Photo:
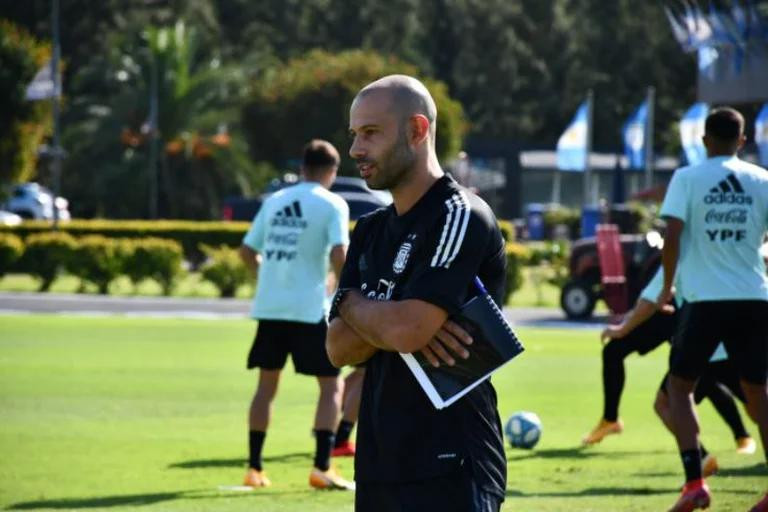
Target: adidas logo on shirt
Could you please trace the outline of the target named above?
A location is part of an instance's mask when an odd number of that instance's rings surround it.
[[[716,186],[711,188],[704,199],[705,204],[741,204],[752,205],[752,197],[746,194],[743,188],[733,173],[731,173],[724,179],[719,182]]]
[[[307,222],[303,218],[301,206],[299,201],[295,201],[291,204],[285,206],[282,210],[278,210],[271,222],[271,226],[294,227],[303,229],[307,227]]]

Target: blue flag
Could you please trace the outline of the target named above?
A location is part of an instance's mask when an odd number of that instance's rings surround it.
[[[760,164],[765,167],[768,167],[768,103],[765,103],[759,112],[755,121],[755,140],[758,150]]]
[[[648,110],[647,101],[644,101],[627,120],[622,129],[622,135],[625,155],[628,161],[628,169],[643,169],[645,164],[645,139]]]
[[[566,171],[585,171],[587,163],[587,146],[588,124],[587,101],[585,101],[580,106],[571,122],[565,131],[558,140],[556,153],[558,169]]]
[[[704,133],[705,121],[709,111],[709,106],[705,103],[696,103],[685,113],[680,123],[680,130],[682,146],[688,165],[695,165],[701,163],[707,158],[705,148],[702,139]]]

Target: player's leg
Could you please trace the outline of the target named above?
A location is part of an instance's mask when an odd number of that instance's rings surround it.
[[[330,463],[330,457],[334,442],[334,433],[339,420],[342,396],[342,382],[339,376],[339,370],[332,365],[325,349],[325,341],[327,326],[325,319],[316,324],[294,323],[294,335],[291,342],[291,351],[294,367],[299,374],[316,376],[320,390],[314,423],[314,431],[316,446],[313,468],[310,473],[309,482],[313,488],[354,490],[354,484],[340,477]]]
[[[713,362],[709,363],[704,373],[699,381],[694,394],[694,400],[697,405],[705,398],[709,399],[715,409],[731,430],[737,445],[737,449],[747,444],[747,440],[751,440],[742,420],[741,415],[735,402],[734,398],[725,385],[717,380],[718,371],[715,367],[720,365],[727,364],[727,362]],[[751,445],[754,446],[754,440]]]
[[[674,426],[672,418],[668,395],[666,389],[666,385],[669,373],[664,376],[654,402],[654,409],[664,425],[670,433],[674,436]],[[719,470],[719,465],[715,456],[709,453],[702,442],[700,440],[699,448],[702,464],[702,474],[705,478],[714,474]]]
[[[768,302],[758,301],[739,301],[734,305],[736,321],[731,335],[725,341],[729,355],[741,378],[741,385],[750,417],[757,423],[766,457],[768,462],[768,322],[755,320],[768,318]],[[768,511],[768,493],[764,498],[750,510],[756,512]]]
[[[250,404],[248,420],[249,426],[249,459],[248,470],[244,479],[244,484],[253,487],[265,487],[271,483],[264,472],[262,460],[262,451],[268,426],[271,418],[272,404],[276,395],[281,371],[287,359],[287,346],[281,341],[282,335],[282,323],[263,319],[259,323],[254,341],[249,354],[247,368],[259,368],[259,374],[257,387]]]
[[[602,353],[602,380],[604,404],[603,415],[594,429],[582,439],[583,443],[588,445],[598,443],[607,435],[623,432],[623,424],[619,418],[619,406],[625,382],[625,372],[624,361],[627,356],[635,352],[646,354],[668,340],[674,331],[674,319],[666,318],[670,315],[656,314],[623,338],[614,339],[604,346]]]
[[[666,388],[668,393],[671,411],[673,432],[679,449],[685,473],[686,483],[680,497],[669,512],[689,511],[709,506],[710,498],[709,490],[703,479],[701,453],[699,447],[699,424],[695,409],[693,393],[698,379],[703,372],[720,338],[718,303],[699,302],[691,304],[686,304],[680,314],[679,325],[670,359],[670,375]]]
[[[363,383],[365,372],[365,367],[357,367],[344,378],[344,391],[341,420],[336,431],[334,449],[332,453],[333,456],[353,456],[355,453],[355,446],[354,442],[350,441],[350,436],[358,417]]]

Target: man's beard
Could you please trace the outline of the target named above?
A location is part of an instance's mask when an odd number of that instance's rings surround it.
[[[414,165],[416,158],[415,154],[408,145],[405,130],[399,130],[397,140],[391,149],[375,162],[377,173],[368,180],[367,184],[371,189],[380,190],[386,189],[390,190],[402,183]]]

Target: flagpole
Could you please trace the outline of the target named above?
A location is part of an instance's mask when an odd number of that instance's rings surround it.
[[[559,204],[561,200],[561,172],[559,168],[554,169],[553,185],[551,199],[552,204]]]
[[[597,198],[592,199],[592,175],[591,162],[592,140],[593,132],[592,128],[593,116],[593,92],[590,88],[587,95],[587,117],[585,158],[584,169],[584,190],[583,195],[584,205],[597,204]]]
[[[654,146],[654,121],[655,99],[655,89],[651,85],[647,90],[647,114],[645,126],[644,142],[645,150],[645,188],[650,189],[653,185],[654,159],[655,158],[653,150]]]
[[[149,186],[149,218],[153,220],[158,219],[158,194],[159,185],[158,170],[158,145],[159,141],[158,112],[159,108],[158,85],[158,67],[157,56],[155,52],[150,50],[151,64],[150,90],[149,135],[150,139],[149,150],[149,166],[148,170]]]
[[[59,12],[59,0],[52,0],[51,22],[53,45],[51,62],[51,75],[53,83],[52,105],[53,127],[52,175],[53,189],[53,230],[58,229],[59,217],[59,213],[56,201],[60,194],[61,190],[61,160],[63,151],[60,145],[60,103],[59,99],[60,85],[59,67],[60,53]]]

